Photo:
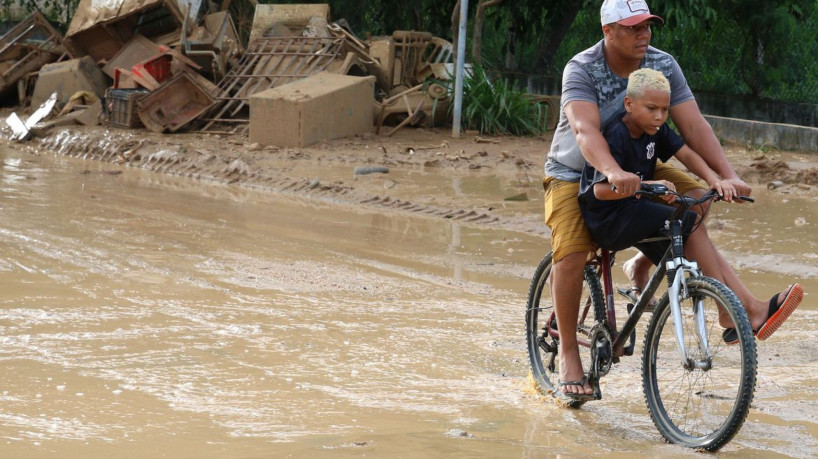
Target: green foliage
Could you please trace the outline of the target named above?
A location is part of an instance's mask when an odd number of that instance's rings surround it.
[[[66,29],[72,18],[80,0],[0,0],[0,11],[2,11],[4,16],[9,12],[12,6],[17,5],[21,10],[29,12],[38,11],[51,21],[56,23]],[[24,18],[8,18],[6,19],[18,20],[25,19]]]
[[[546,112],[540,104],[533,103],[522,91],[514,88],[508,80],[504,78],[490,79],[485,70],[478,66],[473,66],[468,74],[464,79],[462,117],[464,128],[477,130],[482,134],[489,134],[536,135],[544,132],[546,123]],[[450,89],[455,85],[451,83]]]
[[[786,101],[818,103],[818,63],[814,58],[818,53],[818,13],[815,2],[808,0],[782,0],[772,1],[750,0],[650,0],[651,11],[665,18],[665,25],[653,28],[652,45],[672,54],[680,64],[691,87],[696,91],[735,95],[748,95]],[[565,64],[574,55],[602,39],[598,6],[593,4],[580,11],[556,54],[549,74],[559,80]]]
[[[650,5],[651,9],[654,14],[659,14],[668,23],[672,23],[676,26],[699,30],[710,30],[715,24],[719,17],[717,10],[712,7],[710,0],[651,0]]]

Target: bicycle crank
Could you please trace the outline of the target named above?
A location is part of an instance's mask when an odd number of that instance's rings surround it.
[[[591,330],[589,335],[590,341],[591,364],[590,369],[590,376],[595,380],[607,375],[613,363],[613,349],[611,336],[606,326],[602,324],[596,324]]]

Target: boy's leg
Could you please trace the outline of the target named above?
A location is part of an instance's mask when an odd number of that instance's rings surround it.
[[[697,197],[702,196],[706,191],[706,187],[700,182],[686,172],[679,169],[669,164],[658,162],[655,167],[654,176],[654,180],[666,180],[672,182],[676,187],[677,192],[686,195]],[[640,252],[633,257],[625,261],[623,265],[623,271],[631,282],[631,286],[641,291],[645,288],[650,277],[650,269],[654,264]]]
[[[720,252],[715,247],[709,237],[703,224],[689,236],[685,247],[686,257],[697,262],[706,276],[714,278],[726,285],[736,294],[747,312],[753,330],[758,330],[767,320],[770,316],[770,306],[768,301],[756,298],[744,283],[739,279],[736,273]],[[732,323],[724,311],[720,311],[720,325],[727,328],[732,327]],[[779,296],[777,303],[782,305],[789,289],[785,289]],[[800,298],[796,301],[800,303]]]
[[[545,190],[545,223],[551,230],[553,254],[553,264],[550,278],[552,297],[557,317],[557,327],[561,330],[571,330],[576,329],[583,282],[583,271],[588,253],[594,251],[596,247],[581,216],[577,197],[580,184],[573,182],[567,182],[547,177],[543,183]],[[575,333],[565,333],[560,338],[559,361],[561,381],[582,381],[584,374]],[[563,386],[562,390],[567,393],[590,394],[594,392],[586,382],[584,386],[576,385]]]
[[[689,238],[686,247],[690,251],[686,258],[697,261],[706,275],[717,279],[734,291],[744,306],[754,331],[763,325],[770,316],[770,302],[755,297],[737,275],[733,269],[723,256],[712,243],[707,232],[706,226],[702,224]],[[668,164],[658,163],[655,170],[654,178],[666,180],[674,183],[679,193],[695,197],[701,197],[706,191],[706,187],[688,174]],[[637,261],[628,260],[625,264],[631,263],[631,271],[637,273],[629,277],[632,281],[641,279],[639,270],[647,261],[646,257],[637,255]],[[783,303],[789,289],[785,289],[778,296],[778,306]],[[725,320],[721,317],[722,326],[730,326],[729,319]],[[800,296],[796,303],[794,310],[800,300]],[[690,209],[697,212],[701,209]],[[644,287],[644,285],[637,285],[633,286]],[[643,282],[647,283],[647,276]],[[629,269],[625,269],[627,275]]]

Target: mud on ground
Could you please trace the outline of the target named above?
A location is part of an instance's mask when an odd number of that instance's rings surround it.
[[[550,145],[551,136],[525,138],[481,136],[474,132],[467,132],[459,139],[453,139],[449,129],[434,130],[405,128],[390,138],[371,134],[325,142],[304,148],[265,146],[249,143],[246,135],[221,135],[202,133],[158,134],[143,130],[72,126],[55,128],[44,135],[12,146],[36,154],[56,154],[98,161],[110,165],[104,172],[115,173],[123,168],[137,168],[210,182],[240,186],[348,205],[415,213],[477,225],[489,225],[535,234],[548,234],[542,220],[542,170],[544,157]],[[804,153],[758,150],[734,145],[725,147],[728,156],[742,177],[753,186],[764,186],[782,193],[802,192],[815,193],[818,188],[818,157]],[[500,179],[495,190],[451,192],[465,178]],[[525,201],[525,206],[509,204]]]

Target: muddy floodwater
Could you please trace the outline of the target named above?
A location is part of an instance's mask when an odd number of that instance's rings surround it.
[[[604,398],[579,410],[566,410],[535,394],[530,386],[524,334],[524,310],[530,276],[549,244],[545,237],[387,210],[369,209],[197,181],[73,158],[0,150],[0,456],[11,458],[70,457],[381,457],[700,457],[698,453],[662,442],[643,403],[639,355],[623,359],[602,382]],[[814,196],[775,193],[759,187],[756,205],[725,205],[714,211],[711,235],[756,294],[766,298],[797,279],[807,292],[803,305],[770,340],[759,345],[759,379],[754,403],[744,428],[722,452],[727,457],[815,457],[818,453],[818,231],[818,207]],[[540,200],[517,203],[520,212],[542,213]],[[468,177],[461,179],[462,190],[469,190]]]

